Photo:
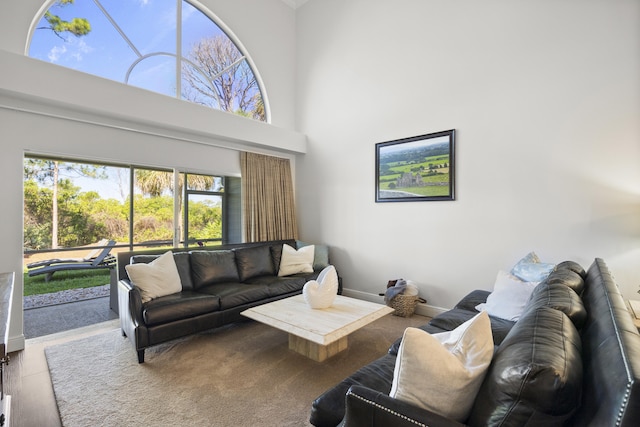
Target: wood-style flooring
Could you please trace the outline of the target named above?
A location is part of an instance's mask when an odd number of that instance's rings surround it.
[[[46,346],[60,343],[108,331],[119,328],[119,321],[115,319],[110,321],[73,330],[26,340],[25,350],[10,353],[10,362],[5,367],[5,393],[11,397],[11,405],[9,413],[9,427],[60,427],[61,423],[55,399],[44,351]]]

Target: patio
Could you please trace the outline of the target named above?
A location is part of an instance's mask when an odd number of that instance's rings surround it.
[[[54,293],[30,296],[24,297],[24,335],[26,339],[34,338],[74,329],[119,318],[117,314],[110,309],[109,285],[90,288],[68,290]]]

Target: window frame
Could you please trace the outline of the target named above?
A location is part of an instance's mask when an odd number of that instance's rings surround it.
[[[70,67],[62,66],[90,75],[111,80],[128,86],[139,87],[128,83],[131,72],[139,62],[149,57],[162,55],[174,57],[176,64],[176,72],[174,76],[176,87],[175,93],[172,97],[182,101],[198,105],[202,104],[182,97],[183,63],[187,64],[197,70],[201,71],[199,67],[183,55],[182,42],[183,26],[182,15],[183,3],[186,3],[201,13],[213,23],[233,44],[241,54],[242,58],[234,63],[246,62],[256,82],[256,89],[260,95],[264,112],[264,123],[271,124],[271,113],[266,88],[254,62],[247,50],[230,28],[217,16],[200,2],[192,0],[176,0],[176,44],[174,53],[160,51],[144,54],[138,51],[124,32],[110,16],[100,3],[101,0],[93,0],[97,8],[101,10],[114,29],[119,33],[123,40],[133,51],[137,57],[127,68],[125,76],[122,80],[117,80]],[[34,17],[30,27],[25,48],[25,56],[40,60],[30,55],[31,44],[36,31],[46,12],[54,6],[57,0],[46,0]],[[263,121],[234,112],[230,112],[220,108],[220,98],[213,90],[213,96],[218,104],[218,108],[206,106],[209,108],[262,122]],[[167,96],[164,92],[156,91],[142,87],[144,89]],[[202,72],[200,73],[211,82],[211,78]],[[54,62],[49,62],[57,66]]]
[[[128,243],[116,245],[116,247],[127,247],[131,252],[135,248],[151,248],[155,246],[165,246],[168,242],[173,248],[184,247],[189,247],[188,230],[188,213],[187,194],[199,194],[220,196],[221,200],[221,223],[222,233],[221,238],[203,239],[211,244],[226,244],[232,236],[228,236],[229,224],[236,221],[229,218],[230,211],[227,206],[229,195],[224,185],[222,191],[204,190],[188,190],[187,180],[189,175],[202,175],[221,178],[224,183],[233,178],[223,175],[150,166],[146,165],[126,164],[81,158],[76,158],[42,154],[24,153],[23,162],[27,159],[39,159],[49,161],[53,161],[120,168],[128,171],[128,187],[129,193],[121,203],[125,204],[128,196]],[[134,234],[135,214],[135,176],[136,170],[146,170],[173,173],[174,184],[181,174],[185,181],[182,189],[183,197],[182,201],[184,208],[180,218],[180,208],[176,191],[173,192],[173,219],[174,217],[172,240],[167,242],[136,242]],[[52,252],[60,252],[77,250],[77,247],[66,247],[38,249],[27,249],[23,247],[23,254],[28,254]],[[176,219],[185,226],[181,229],[176,226]],[[24,193],[23,195],[23,209],[24,207]]]

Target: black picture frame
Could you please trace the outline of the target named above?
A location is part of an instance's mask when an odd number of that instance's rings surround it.
[[[376,175],[375,202],[447,201],[455,200],[455,129],[379,143],[375,145],[376,153],[375,160]]]

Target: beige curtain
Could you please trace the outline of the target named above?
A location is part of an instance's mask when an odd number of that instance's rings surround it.
[[[290,164],[290,160],[286,159],[251,153],[241,152],[242,195],[245,221],[244,222],[244,237],[246,242],[252,242],[298,238],[296,215]]]

